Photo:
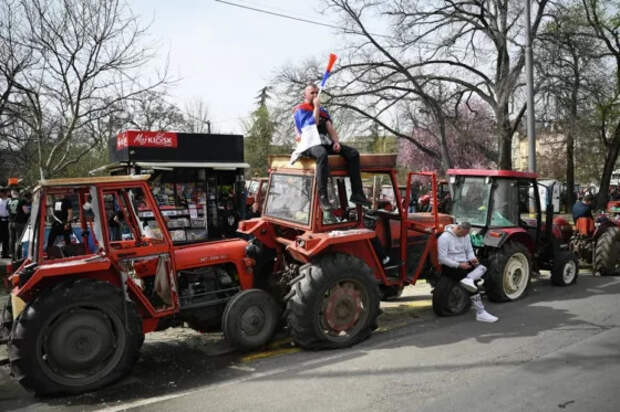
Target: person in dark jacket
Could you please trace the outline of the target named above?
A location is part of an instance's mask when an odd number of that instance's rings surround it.
[[[578,218],[584,217],[589,218],[593,218],[592,214],[591,209],[593,198],[592,194],[585,194],[582,200],[578,200],[574,205],[572,209],[573,221],[576,222]]]

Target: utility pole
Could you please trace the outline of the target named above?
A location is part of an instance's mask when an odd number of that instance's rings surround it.
[[[527,128],[529,152],[528,159],[528,172],[536,172],[536,148],[534,102],[533,79],[533,66],[532,62],[533,58],[532,53],[531,18],[531,0],[526,0],[526,10],[525,14],[526,22],[526,57],[525,61],[526,69],[527,106]]]

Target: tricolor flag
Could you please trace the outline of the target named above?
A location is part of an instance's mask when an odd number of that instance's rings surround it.
[[[321,140],[313,114],[313,106],[304,102],[295,108],[294,117],[296,131],[300,139],[297,143],[297,147],[291,156],[290,163],[291,165],[300,157],[302,152],[311,147],[322,144]],[[336,54],[330,54],[328,64],[319,88],[319,94],[323,88],[337,58]],[[329,118],[329,116],[324,108],[320,107],[319,116]]]
[[[324,74],[321,82],[320,89],[321,90],[323,89],[328,78],[331,72],[333,66],[337,58],[337,57],[334,53],[330,54],[328,64],[326,70]]]

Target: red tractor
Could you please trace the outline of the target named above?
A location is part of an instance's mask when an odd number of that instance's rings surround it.
[[[374,204],[367,209],[349,202],[351,187],[344,158],[337,156],[329,156],[328,197],[333,209],[321,210],[318,199],[314,160],[302,159],[290,167],[288,157],[272,158],[270,180],[262,217],[241,222],[239,230],[250,237],[247,255],[256,261],[255,282],[258,286],[273,290],[279,289],[282,303],[286,305],[285,317],[294,341],[303,348],[338,348],[350,346],[368,337],[377,324],[380,299],[399,295],[405,285],[414,284],[421,276],[437,272],[439,268],[436,251],[437,237],[444,225],[452,222],[451,216],[434,213],[406,214],[398,187],[395,165],[396,155],[360,155],[360,161],[363,178],[373,180],[378,188],[388,185],[392,187],[395,202],[393,211],[379,208],[376,195]],[[436,175],[427,172],[421,174],[432,180],[434,194],[436,197]],[[409,183],[413,174],[409,173]]]
[[[476,254],[488,270],[484,283],[487,295],[494,301],[511,301],[523,297],[529,286],[532,272],[542,269],[551,270],[551,280],[553,284],[563,286],[575,283],[578,275],[578,262],[576,256],[570,251],[565,232],[570,230],[570,224],[560,217],[553,219],[553,208],[551,204],[547,205],[544,222],[542,215],[536,174],[522,172],[499,170],[473,170],[451,169],[447,171],[452,193],[452,214],[457,222],[468,221],[472,226],[471,237]]]
[[[615,206],[608,204],[608,214],[601,214],[594,219],[590,217],[581,217],[576,220],[574,233],[570,240],[570,247],[579,258],[588,264],[592,264],[593,273],[599,275],[615,275],[620,274],[620,220],[615,215]]]
[[[175,246],[167,229],[167,222],[157,206],[147,182],[149,175],[43,180],[33,193],[31,219],[22,240],[27,247],[27,257],[8,279],[11,288],[10,301],[3,313],[2,326],[8,333],[9,362],[12,374],[23,386],[40,394],[61,393],[78,393],[95,389],[117,380],[131,369],[137,358],[146,333],[185,323],[200,331],[219,330],[221,325],[227,338],[239,346],[254,347],[265,344],[274,332],[281,311],[274,299],[266,291],[254,289],[253,260],[245,256],[247,242],[238,238]]]

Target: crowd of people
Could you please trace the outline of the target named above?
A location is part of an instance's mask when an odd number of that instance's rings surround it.
[[[15,186],[14,188],[0,186],[0,252],[2,258],[9,258],[14,257],[17,249],[17,244],[28,221],[30,215],[31,199],[30,192],[18,190]]]

